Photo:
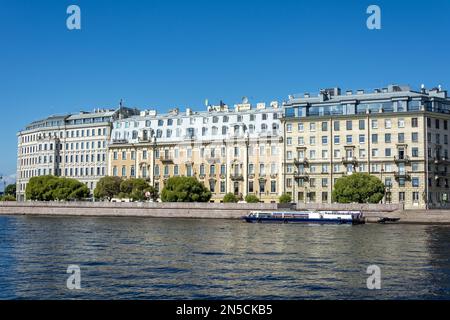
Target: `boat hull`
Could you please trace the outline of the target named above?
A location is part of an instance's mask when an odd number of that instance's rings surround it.
[[[243,217],[244,220],[249,223],[273,223],[278,224],[282,223],[297,224],[348,224],[352,225],[357,224],[363,224],[363,221],[346,219],[309,219],[287,218],[270,218],[266,217],[262,218],[254,217]]]

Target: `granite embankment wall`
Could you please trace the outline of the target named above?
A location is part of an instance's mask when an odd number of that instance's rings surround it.
[[[125,216],[158,217],[168,218],[172,217],[183,218],[218,218],[227,219],[240,218],[245,215],[254,210],[268,211],[275,210],[284,210],[295,209],[295,206],[263,203],[252,204],[246,203],[241,204],[225,203],[129,203],[107,202],[0,202],[0,214],[19,215],[63,215],[86,216]],[[347,205],[337,204],[310,204],[306,205],[302,204],[297,204],[297,210],[312,210],[316,209],[323,210],[360,210],[364,212],[389,213],[402,209],[397,205],[383,204],[382,205],[360,204],[351,204]]]
[[[102,216],[135,217],[174,218],[202,218],[225,219],[238,219],[254,210],[266,211],[295,209],[295,206],[263,203],[253,204],[196,203],[128,203],[92,202],[0,202],[0,215],[31,215],[54,216]],[[450,224],[450,210],[403,210],[402,205],[386,204],[307,204],[297,204],[297,210],[360,210],[364,213],[367,222],[377,222],[380,217],[400,218],[400,223],[439,224]]]
[[[121,216],[144,217],[175,218],[207,218],[238,219],[247,214],[253,210],[277,210],[277,204],[267,204],[259,203],[255,204],[213,203],[129,203],[107,202],[0,202],[0,214],[7,215],[57,215],[80,216]]]

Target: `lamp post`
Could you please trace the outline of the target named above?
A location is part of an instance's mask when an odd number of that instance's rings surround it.
[[[380,178],[382,183],[384,184],[383,179],[384,168],[382,166],[380,173]],[[384,203],[385,194],[384,194],[382,199],[381,202]]]

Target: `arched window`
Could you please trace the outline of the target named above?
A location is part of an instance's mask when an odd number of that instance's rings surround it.
[[[214,126],[212,128],[212,135],[217,135],[218,133],[218,128]]]
[[[228,131],[228,127],[226,126],[222,126],[222,135],[226,135]]]
[[[261,130],[262,132],[266,132],[267,130],[267,124],[262,124],[261,126]]]
[[[200,167],[200,175],[204,175],[205,173],[205,168],[204,164],[201,164]]]

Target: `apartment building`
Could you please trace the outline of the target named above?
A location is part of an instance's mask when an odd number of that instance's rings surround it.
[[[321,90],[320,95],[312,96],[307,93],[301,96],[290,96],[284,107],[284,115],[281,119],[284,139],[283,172],[283,191],[292,194],[294,201],[308,203],[331,203],[333,186],[336,179],[354,172],[366,172],[376,176],[384,182],[387,191],[383,203],[404,203],[406,208],[446,207],[449,199],[448,146],[450,111],[450,101],[447,97],[447,92],[438,87],[428,90],[423,86],[420,90],[414,91],[407,86],[393,85],[369,92],[363,90],[342,92],[339,88]]]
[[[282,161],[282,135],[279,118],[284,114],[278,102],[273,102],[268,105],[260,103],[253,107],[245,98],[241,104],[237,104],[232,108],[223,103],[219,105],[208,105],[207,111],[195,112],[188,108],[185,112],[181,112],[176,108],[165,114],[159,114],[154,110],[142,111],[140,115],[114,122],[109,149],[109,175],[114,176],[144,178],[161,191],[167,178],[175,176],[194,176],[205,184],[212,192],[212,201],[220,202],[225,194],[231,192],[242,197],[252,193],[265,202],[276,202],[281,193],[282,185],[281,165]]]
[[[77,114],[69,114],[58,116],[51,116],[45,119],[33,122],[17,134],[18,140],[17,171],[17,200],[21,201],[26,200],[25,191],[29,179],[36,176],[51,175],[74,178],[84,183],[92,192],[96,186],[96,182],[107,173],[107,153],[111,130],[111,124],[114,120],[139,113],[135,110],[120,106],[117,110],[97,109],[92,112],[81,112]]]

